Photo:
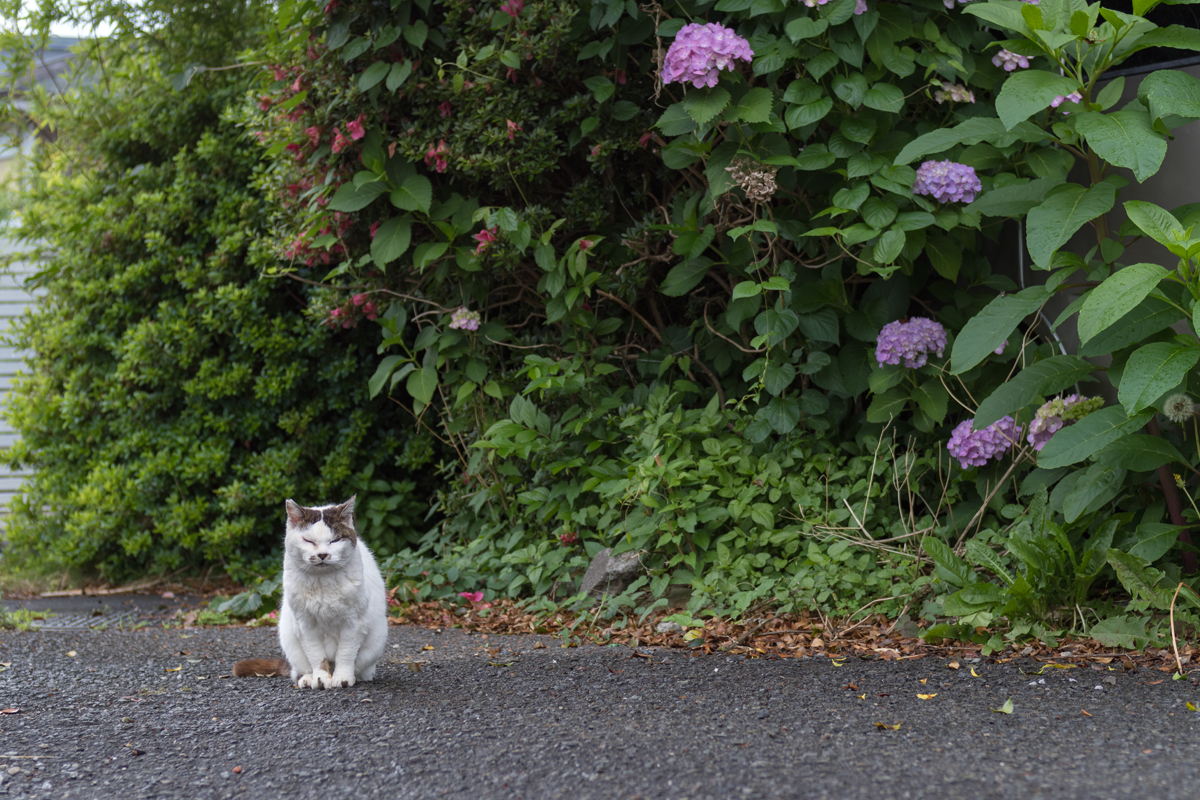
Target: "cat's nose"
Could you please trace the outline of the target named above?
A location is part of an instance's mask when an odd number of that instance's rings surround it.
[[[325,553],[318,553],[317,555],[321,560],[325,560],[329,558],[331,554]]]

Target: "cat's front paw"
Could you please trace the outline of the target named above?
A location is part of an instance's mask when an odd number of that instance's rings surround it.
[[[346,688],[354,686],[356,681],[353,673],[339,673],[335,671],[332,677],[332,685],[335,687],[342,687]]]
[[[326,671],[318,669],[314,670],[313,677],[314,688],[323,689],[331,688],[336,685],[332,676]]]
[[[298,679],[296,684],[298,688],[314,688],[313,674],[304,674]]]

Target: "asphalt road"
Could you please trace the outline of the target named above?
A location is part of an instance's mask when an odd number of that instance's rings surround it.
[[[1155,670],[1057,669],[1029,661],[948,665],[945,658],[882,662],[696,656],[681,650],[632,651],[624,646],[566,648],[547,637],[492,637],[394,627],[376,682],[324,692],[294,689],[286,679],[225,678],[238,658],[278,655],[272,629],[165,630],[158,627],[131,632],[0,632],[0,796],[43,798],[276,798],[330,800],[341,798],[671,798],[1057,798],[1194,798],[1200,773],[1200,714],[1186,707],[1200,702],[1197,686]],[[1012,714],[994,712],[1011,698]],[[404,662],[427,661],[417,673]]]

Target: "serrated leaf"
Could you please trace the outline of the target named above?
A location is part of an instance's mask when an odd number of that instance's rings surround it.
[[[1161,437],[1148,434],[1136,433],[1126,435],[1108,445],[1096,454],[1096,460],[1100,463],[1113,463],[1135,472],[1147,472],[1169,463],[1185,464],[1187,461],[1174,445]]]
[[[1043,448],[1038,457],[1038,466],[1047,469],[1071,465],[1091,457],[1116,440],[1143,427],[1153,414],[1150,410],[1144,411],[1133,417],[1127,416],[1124,410],[1116,405],[1095,412],[1072,425],[1059,430]]]
[[[353,212],[362,210],[387,190],[385,185],[381,180],[357,187],[351,182],[341,185],[329,202],[327,208],[332,211]]]
[[[665,295],[674,297],[686,294],[696,287],[704,278],[713,262],[705,256],[693,259],[686,260],[671,268],[660,287],[660,291]]]
[[[1117,399],[1124,405],[1126,413],[1134,414],[1151,405],[1164,394],[1180,384],[1200,359],[1200,347],[1191,342],[1154,342],[1138,349],[1128,358],[1122,375]]]
[[[1139,642],[1148,642],[1146,620],[1128,615],[1121,615],[1108,618],[1097,623],[1087,632],[1090,637],[1106,647],[1120,647],[1128,649],[1133,649],[1137,647]]]
[[[1103,159],[1113,165],[1131,169],[1140,183],[1157,173],[1167,152],[1167,143],[1163,135],[1155,130],[1148,110],[1136,102],[1119,111],[1107,114],[1089,111],[1075,115],[1075,124],[1077,132],[1085,137],[1090,148]]]
[[[973,429],[980,430],[1030,404],[1040,397],[1049,397],[1089,377],[1095,368],[1091,363],[1077,356],[1059,355],[1037,362],[1026,368],[992,392],[980,405],[974,419]]]
[[[729,103],[731,98],[729,92],[722,87],[718,86],[708,89],[693,89],[688,91],[681,104],[683,109],[692,120],[701,125],[706,124],[722,112]]]
[[[411,239],[411,217],[407,215],[390,218],[381,224],[371,245],[371,256],[375,265],[382,268],[398,258],[408,249]]]
[[[391,193],[390,200],[393,205],[407,211],[419,211],[428,214],[432,200],[432,185],[428,178],[419,174],[413,174],[406,179],[402,185]]]

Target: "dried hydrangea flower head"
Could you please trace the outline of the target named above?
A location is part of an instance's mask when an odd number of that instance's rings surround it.
[[[748,42],[730,29],[715,23],[692,23],[681,28],[666,54],[661,74],[664,83],[691,83],[697,88],[717,86],[720,69],[732,69],[734,60],[752,61],[753,53]]]
[[[777,187],[775,179],[778,169],[763,165],[748,157],[738,156],[725,171],[729,173],[736,184],[743,189],[748,200],[758,203],[765,203],[769,201],[776,191]]]
[[[1039,409],[1030,425],[1027,440],[1039,453],[1056,432],[1066,425],[1084,417],[1103,406],[1104,401],[1102,397],[1086,398],[1076,393],[1065,397],[1055,398],[1047,402]]]
[[[899,365],[903,359],[904,366],[911,368],[921,368],[927,363],[929,354],[933,353],[940,358],[943,354],[947,343],[946,330],[938,323],[927,318],[915,317],[907,321],[895,321],[887,324],[881,330],[877,341],[876,358],[879,365]]]
[[[924,162],[918,169],[913,188],[914,194],[931,196],[940,203],[957,202],[971,203],[982,189],[981,182],[972,167],[947,160]]]
[[[1173,423],[1182,424],[1193,418],[1195,409],[1192,399],[1187,394],[1179,393],[1170,396],[1164,401],[1163,413]]]
[[[973,430],[973,420],[969,419],[962,422],[954,429],[947,443],[947,448],[951,455],[957,458],[964,469],[985,465],[988,461],[1003,455],[1015,442],[1019,433],[1012,416],[1006,416],[982,430]]]
[[[1030,65],[1027,57],[1009,51],[1005,49],[1001,49],[992,57],[992,62],[995,66],[1000,67],[1007,72],[1011,72],[1018,68],[1028,68]]]
[[[975,97],[972,91],[961,85],[942,81],[940,84],[941,88],[935,91],[934,98],[937,103],[941,104],[947,100],[954,102],[958,102],[975,103]]]
[[[449,327],[452,329],[457,329],[473,331],[478,330],[480,323],[480,313],[468,310],[465,306],[459,308],[453,312]]]

